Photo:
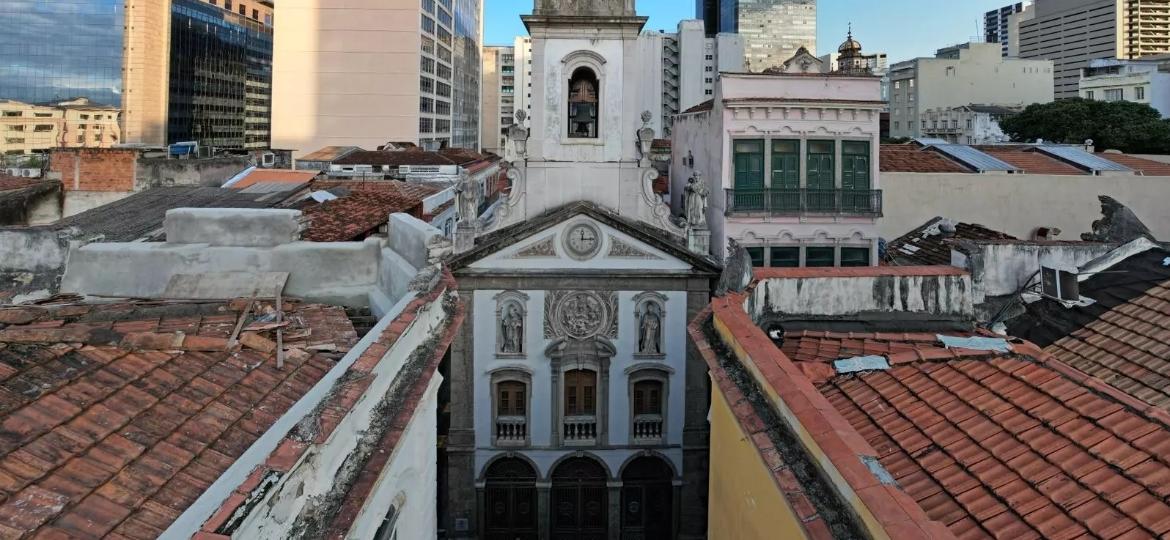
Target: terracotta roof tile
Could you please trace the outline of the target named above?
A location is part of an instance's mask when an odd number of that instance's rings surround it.
[[[309,221],[309,226],[302,236],[304,240],[322,242],[335,242],[359,240],[364,238],[388,222],[389,214],[403,212],[421,218],[423,199],[440,191],[442,187],[426,184],[408,183],[396,181],[368,182],[358,190],[340,198],[311,206],[302,209],[303,214]]]
[[[185,349],[186,340],[203,350],[210,342],[196,337],[224,335],[223,328],[240,315],[223,304],[175,304],[148,303],[0,309],[0,320],[24,322],[0,330],[0,388],[8,392],[0,404],[0,535],[16,537],[36,533],[51,537],[89,538],[110,535],[122,538],[155,538],[312,384],[325,373],[320,364],[331,362],[316,355],[300,361],[290,353],[283,370],[276,369],[272,357],[252,351],[221,348],[217,351]],[[287,303],[287,311],[312,329],[312,336],[349,348],[357,337],[342,309]],[[119,328],[142,332],[133,350],[116,345],[127,342]],[[29,340],[35,327],[46,327],[39,341]],[[166,333],[175,327],[185,328],[189,335]],[[143,348],[146,344],[163,345],[161,349]],[[70,338],[65,343],[51,339],[63,336]]]
[[[782,351],[799,362],[829,362],[846,357],[912,348],[925,360],[895,365],[887,370],[837,376],[820,384],[820,391],[879,453],[879,460],[932,519],[947,523],[956,536],[1045,538],[1110,537],[1129,532],[1145,538],[1159,537],[1170,530],[1170,508],[1167,498],[1170,463],[1161,452],[1170,448],[1170,426],[1150,417],[1119,392],[1094,389],[1094,381],[1026,343],[1016,349],[1041,355],[999,355],[993,359],[937,354],[943,347],[925,334],[904,336],[869,334],[835,335],[823,332],[793,332],[785,335]]]
[[[885,144],[880,146],[880,172],[946,173],[971,173],[969,169],[947,158],[936,152],[924,150],[914,145],[897,145]]]
[[[1170,411],[1170,297],[1170,280],[1150,287],[1145,293],[1117,306],[1063,338],[1048,346],[1045,351],[1063,360],[1072,366],[1120,390],[1164,411]]]
[[[886,250],[886,260],[903,265],[950,265],[952,261],[952,251],[951,242],[955,240],[1017,240],[1013,236],[976,224],[950,222],[941,217],[936,217],[920,227],[890,242]],[[939,229],[945,222],[954,227],[954,232],[945,234]]]
[[[1170,176],[1170,164],[1155,161],[1126,154],[1106,153],[1097,153],[1098,157],[1100,157],[1142,173],[1146,176]]]

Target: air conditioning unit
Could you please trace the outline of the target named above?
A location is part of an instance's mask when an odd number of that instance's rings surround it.
[[[269,152],[262,154],[262,165],[265,167],[271,167],[275,165],[276,159],[276,154]]]
[[[1060,301],[1075,302],[1080,300],[1078,275],[1076,273],[1050,267],[1041,267],[1041,295]]]

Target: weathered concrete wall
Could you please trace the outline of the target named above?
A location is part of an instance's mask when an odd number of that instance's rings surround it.
[[[218,187],[232,177],[252,165],[249,159],[243,156],[221,157],[207,159],[169,159],[143,158],[138,160],[135,178],[134,190],[138,191],[152,187],[169,186],[183,186],[192,185]]]
[[[1166,209],[1170,196],[1170,177],[965,174],[884,173],[881,177],[885,210],[879,226],[882,237],[893,240],[939,215],[962,222],[981,224],[1020,238],[1030,238],[1037,227],[1057,227],[1063,231],[1059,239],[1078,240],[1081,234],[1092,232],[1092,222],[1100,218],[1101,210],[1098,195],[1109,195],[1132,209],[1160,240],[1170,239],[1170,212]]]
[[[45,228],[15,228],[13,229],[0,229],[0,304],[13,303],[47,297],[56,292],[69,251],[69,235]]]
[[[975,289],[975,303],[981,303],[988,297],[998,297],[1017,293],[1030,282],[1038,282],[1038,272],[1042,265],[1067,270],[1073,270],[1094,259],[1105,254],[1118,246],[1111,244],[1077,243],[1050,243],[1046,244],[1026,243],[964,243],[961,250],[952,250],[952,265],[967,269],[971,274]]]
[[[437,238],[443,238],[443,232],[423,221],[406,214],[394,214],[389,216],[388,247],[394,251],[404,256],[408,263],[417,268],[421,268],[427,264],[427,244]]]
[[[886,276],[864,277],[790,278],[769,278],[761,281],[754,291],[750,303],[750,312],[757,321],[772,314],[835,317],[880,312],[918,313],[946,318],[968,319],[974,315],[971,276],[956,276]]]
[[[361,243],[324,243],[296,242],[269,248],[239,247],[216,247],[205,244],[131,243],[94,243],[72,251],[61,286],[61,291],[103,296],[157,298],[162,296],[172,276],[179,274],[194,274],[214,272],[290,272],[284,294],[319,301],[339,302],[348,305],[365,305],[367,290],[377,286],[380,241],[372,239]]]
[[[164,223],[168,244],[207,244],[211,246],[261,247],[272,247],[300,240],[300,211],[290,210],[201,208],[180,208],[166,211]]]
[[[64,194],[64,206],[62,210],[62,217],[68,217],[108,204],[112,203],[132,195],[135,192],[129,191],[75,191],[66,191]]]

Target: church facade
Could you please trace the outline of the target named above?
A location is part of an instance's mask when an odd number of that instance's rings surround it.
[[[686,325],[707,304],[719,267],[694,241],[705,237],[705,224],[675,218],[651,185],[657,174],[649,161],[649,142],[656,136],[637,99],[639,78],[657,66],[641,66],[635,43],[646,18],[637,16],[633,0],[536,0],[532,15],[522,17],[532,36],[533,103],[531,120],[522,116],[508,137],[510,191],[482,217],[474,216],[476,189],[462,190],[455,256],[448,262],[471,314],[454,344],[447,369],[450,403],[445,449],[441,453],[440,525],[447,538],[516,539],[705,538],[709,382],[704,360],[688,348]],[[705,198],[693,199],[694,214],[703,215]]]

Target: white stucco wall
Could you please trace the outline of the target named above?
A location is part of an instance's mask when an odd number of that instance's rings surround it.
[[[476,408],[474,421],[479,468],[499,452],[514,450],[548,463],[546,467],[575,448],[561,449],[551,447],[554,411],[551,362],[543,353],[551,341],[543,336],[546,291],[537,290],[518,291],[528,296],[524,338],[527,355],[524,359],[497,358],[496,298],[503,290],[480,290],[474,292],[473,347],[476,360],[474,390],[476,396],[494,396],[491,372],[501,369],[513,368],[530,373],[529,429],[530,445],[523,449],[494,447],[493,411],[489,401]],[[630,426],[629,379],[625,369],[638,364],[648,363],[663,366],[672,372],[666,391],[666,445],[681,448],[672,461],[680,471],[685,389],[686,341],[686,291],[658,291],[667,297],[663,327],[664,359],[635,358],[637,333],[634,297],[645,291],[618,291],[618,338],[612,341],[618,352],[610,361],[606,400],[607,414],[604,421],[608,437],[607,446],[623,448],[621,452],[590,450],[610,464],[614,473],[627,456],[637,452],[638,448],[631,448]]]
[[[1081,234],[1092,231],[1092,222],[1101,216],[1098,195],[1108,195],[1129,206],[1159,239],[1170,239],[1170,177],[1096,176],[896,173],[888,172],[882,174],[886,216],[880,221],[879,229],[882,237],[892,240],[939,216],[962,222],[981,224],[1023,239],[1030,238],[1037,227],[1056,227],[1062,229],[1061,240],[1079,240]]]
[[[398,540],[426,540],[436,538],[437,532],[437,444],[436,427],[438,404],[437,394],[443,377],[436,373],[432,379],[397,447],[346,538],[354,540],[373,538],[391,506],[395,505],[398,515],[395,525]]]

